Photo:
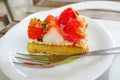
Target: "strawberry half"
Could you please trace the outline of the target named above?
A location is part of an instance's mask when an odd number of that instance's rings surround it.
[[[51,43],[49,44],[54,43],[52,44],[56,43],[54,44],[60,44],[64,42],[64,39],[61,31],[59,26],[57,25],[50,25],[44,30],[43,35],[43,42],[47,43]]]
[[[31,39],[40,39],[42,36],[42,22],[38,19],[34,18],[30,20],[28,30],[28,37]]]
[[[57,19],[57,18],[52,15],[48,15],[45,20],[44,22],[47,22],[48,25],[59,25],[59,23]]]
[[[61,24],[65,25],[70,19],[74,19],[78,18],[79,15],[77,11],[72,9],[73,8],[68,8],[66,9],[60,14],[59,19],[58,19]]]
[[[77,19],[71,19],[65,26],[63,29],[63,32],[66,34],[64,36],[65,40],[75,43],[80,40],[84,38],[84,36],[82,36],[82,35],[78,33],[79,29],[83,27],[83,25],[81,21]]]

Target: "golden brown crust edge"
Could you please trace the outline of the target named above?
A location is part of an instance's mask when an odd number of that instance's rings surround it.
[[[79,47],[70,45],[60,45],[48,44],[36,43],[32,43],[28,42],[28,50],[30,53],[34,53],[45,52],[50,52],[54,54],[69,54],[67,55],[75,54],[79,54],[84,55],[88,54],[89,50],[89,47],[88,46],[84,48],[83,47]]]

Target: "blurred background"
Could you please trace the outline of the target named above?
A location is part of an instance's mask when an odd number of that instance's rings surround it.
[[[115,1],[119,2],[120,0],[0,0],[0,30],[4,29],[6,27],[11,27],[20,21],[27,16],[35,12],[40,11],[47,10],[63,6],[69,4],[80,2],[87,1]]]

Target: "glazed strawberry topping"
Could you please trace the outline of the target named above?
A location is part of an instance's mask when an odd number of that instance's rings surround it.
[[[64,42],[64,39],[61,31],[59,26],[57,25],[50,25],[44,30],[43,35],[43,41],[46,43],[55,43],[59,44]]]
[[[38,39],[42,37],[42,23],[39,19],[33,18],[35,19],[31,19],[29,24],[28,31],[28,37],[32,39]]]
[[[43,41],[46,43],[58,43],[58,44],[63,42],[64,40],[62,33],[60,29],[60,24],[59,26],[57,18],[52,15],[48,15],[46,19],[45,18],[45,22],[47,22],[46,28],[44,29],[43,34]]]
[[[62,33],[59,26],[57,25],[49,25],[44,29],[43,34],[44,35],[48,34],[50,30],[54,28],[54,30],[55,28],[57,32],[61,35],[62,35]]]
[[[45,42],[50,42],[48,43],[52,42],[61,43],[65,41],[63,40],[68,41],[74,44],[81,40],[82,39],[84,39],[84,36],[80,33],[78,32],[83,28],[83,24],[80,20],[78,12],[72,9],[72,8],[68,8],[64,10],[60,15],[59,17],[58,15],[58,18],[52,15],[48,15],[43,22],[38,19],[35,18],[30,21],[28,29],[28,37],[31,39],[41,39]]]
[[[73,19],[68,22],[67,23],[65,26],[63,30],[65,34],[72,34],[77,33],[77,31],[76,33],[77,29],[84,27],[83,26],[82,22],[76,19]]]
[[[65,34],[64,36],[65,40],[67,40],[71,42],[75,42],[79,41],[79,40],[84,38],[79,32],[78,34],[78,30],[83,27],[83,26],[82,22],[76,19],[71,19],[73,20],[68,21],[64,28],[63,29],[63,30]]]
[[[59,18],[59,22],[64,25],[71,19],[74,19],[78,17],[80,15],[76,12],[78,11],[76,11],[71,8],[69,8],[65,9],[60,15]]]
[[[44,22],[46,22],[51,25],[59,25],[59,23],[57,19],[57,18],[52,15],[48,15],[45,20]]]

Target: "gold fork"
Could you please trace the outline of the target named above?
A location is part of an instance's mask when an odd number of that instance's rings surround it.
[[[35,69],[35,67],[40,68],[41,67],[46,68],[53,67],[57,65],[59,65],[66,61],[66,60],[76,57],[74,58],[78,58],[82,56],[92,56],[103,55],[103,56],[107,55],[116,54],[120,54],[120,47],[116,47],[116,48],[105,49],[93,51],[88,53],[87,55],[76,54],[72,55],[62,54],[56,54],[46,53],[40,52],[42,53],[36,53],[30,54],[16,53],[19,55],[14,57],[19,61],[15,61],[12,63],[19,64],[30,67],[34,67]],[[21,61],[18,60],[19,58],[20,60]]]

